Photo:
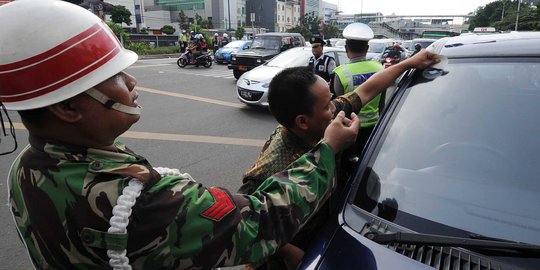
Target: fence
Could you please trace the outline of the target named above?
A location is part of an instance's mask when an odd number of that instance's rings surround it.
[[[178,36],[176,35],[168,35],[136,34],[130,34],[128,37],[127,42],[131,42],[146,43],[149,47],[154,47],[178,46]]]

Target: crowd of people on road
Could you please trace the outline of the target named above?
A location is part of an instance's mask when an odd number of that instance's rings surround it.
[[[0,30],[0,53],[1,80],[0,101],[6,109],[17,111],[29,134],[29,143],[14,162],[8,177],[9,205],[21,239],[25,244],[33,264],[39,269],[210,269],[216,267],[246,264],[253,269],[296,269],[310,241],[327,217],[333,196],[338,196],[341,184],[336,175],[340,154],[348,148],[378,120],[380,94],[404,71],[410,68],[423,68],[438,62],[437,56],[425,50],[389,69],[358,60],[365,58],[368,41],[374,34],[365,24],[351,24],[342,32],[347,41],[346,51],[352,63],[333,68],[331,60],[320,55],[324,40],[314,40],[312,47],[314,57],[307,67],[288,68],[277,74],[269,86],[270,111],[280,124],[268,140],[255,164],[245,175],[239,192],[200,185],[188,174],[173,168],[158,167],[119,141],[118,137],[139,120],[142,109],[137,100],[136,79],[124,71],[138,59],[136,54],[123,48],[106,24],[89,11],[65,1],[43,0],[39,1],[15,1],[0,8],[0,21],[11,26]],[[186,46],[202,51],[209,48],[201,33],[186,33]],[[332,75],[342,91],[333,98],[329,85]],[[37,15],[49,18],[48,24],[29,28]],[[22,35],[33,37],[43,42],[20,44],[17,37]],[[228,41],[228,35],[214,36],[220,47]],[[270,256],[275,255],[278,266],[272,266]],[[39,70],[47,70],[47,76],[37,76]]]

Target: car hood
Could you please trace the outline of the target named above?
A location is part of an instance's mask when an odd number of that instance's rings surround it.
[[[240,49],[236,48],[222,48],[217,51],[219,53],[234,53],[238,51]]]
[[[262,82],[265,81],[269,81],[278,73],[284,69],[280,67],[273,67],[264,65],[256,68],[250,71],[243,75],[244,80],[245,79]]]
[[[280,52],[277,50],[257,49],[253,49],[251,50],[247,50],[239,52],[235,54],[238,57],[261,57],[272,56]]]

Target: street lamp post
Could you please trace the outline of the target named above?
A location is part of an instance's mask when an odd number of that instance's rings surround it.
[[[230,8],[230,0],[227,0],[228,6],[228,27],[227,31],[230,31],[231,29],[231,23]]]
[[[515,30],[516,31],[518,30],[519,16],[520,6],[521,0],[518,0],[518,5],[516,17]]]

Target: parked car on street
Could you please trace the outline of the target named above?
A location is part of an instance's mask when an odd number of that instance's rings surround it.
[[[236,85],[238,98],[240,101],[249,105],[256,105],[266,107],[268,106],[268,102],[267,97],[269,84],[273,77],[279,72],[288,67],[307,66],[309,59],[312,55],[312,49],[308,47],[298,47],[286,51],[278,55],[266,63],[242,75],[237,81]],[[334,57],[337,67],[341,64],[348,63],[349,60],[343,48],[327,47],[325,46],[323,50],[324,54]]]
[[[242,74],[264,63],[280,53],[294,47],[305,47],[305,40],[301,34],[297,33],[283,33],[273,32],[271,33],[267,33],[256,35],[250,48],[247,50],[241,52],[233,53],[230,64],[228,65],[228,69],[232,69],[234,77],[238,79]]]
[[[232,54],[241,51],[249,49],[250,46],[252,41],[236,40],[238,41],[233,41],[229,43],[223,47],[218,49],[214,54],[214,59],[216,62],[221,64],[230,62]]]
[[[350,178],[337,181],[345,184],[345,192],[334,195],[339,201],[335,210],[306,253],[299,269],[415,270],[426,269],[489,269],[540,269],[540,123],[540,32],[518,33],[492,35],[473,35],[439,39],[429,49],[447,57],[439,64],[424,70],[411,70],[406,72],[389,100],[386,109],[357,162]]]

